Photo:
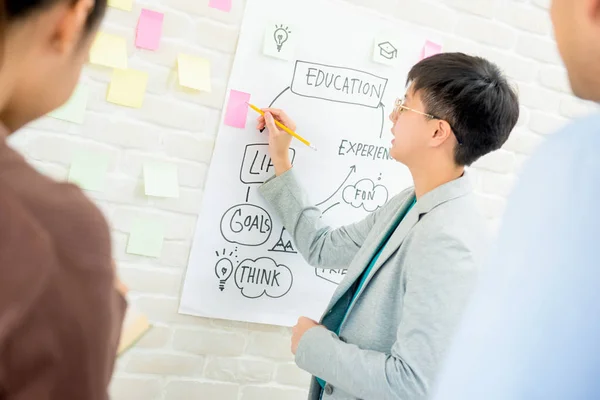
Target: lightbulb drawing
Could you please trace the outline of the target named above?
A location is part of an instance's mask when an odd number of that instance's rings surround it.
[[[220,281],[219,285],[219,289],[224,292],[226,282],[232,274],[234,267],[232,262],[228,258],[224,258],[219,260],[215,267],[216,274]]]
[[[278,52],[281,52],[282,47],[284,44],[289,38],[289,34],[293,33],[289,30],[289,27],[284,27],[283,25],[277,26],[276,24],[276,29],[274,32],[274,39],[277,45],[277,48]]]

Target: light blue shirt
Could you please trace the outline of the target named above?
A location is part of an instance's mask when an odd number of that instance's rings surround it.
[[[497,243],[483,272],[478,286],[436,386],[434,400],[600,400],[600,115],[578,120],[549,139],[526,164],[508,205]]]

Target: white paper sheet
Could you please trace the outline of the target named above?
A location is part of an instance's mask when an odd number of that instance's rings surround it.
[[[340,226],[362,219],[394,195],[412,183],[407,168],[388,158],[391,141],[389,116],[396,98],[404,95],[406,75],[413,64],[419,61],[423,46],[427,39],[437,40],[414,26],[379,16],[359,7],[335,0],[248,0],[236,56],[228,88],[252,94],[251,102],[259,107],[272,106],[285,109],[298,125],[297,132],[318,147],[317,153],[294,139],[291,152],[295,170],[311,199],[324,213],[323,220],[333,226]],[[296,251],[296,247],[279,220],[259,194],[258,186],[274,173],[268,154],[266,135],[255,130],[257,112],[248,112],[246,129],[239,129],[221,124],[205,190],[205,194],[194,240],[180,306],[180,313],[207,317],[288,326],[292,326],[300,315],[318,319],[345,272],[311,268]],[[275,28],[276,24],[291,27],[288,40],[293,46],[293,57],[288,61],[265,56],[266,25]],[[373,45],[383,32],[395,32],[394,38],[402,37],[394,67],[373,62]]]

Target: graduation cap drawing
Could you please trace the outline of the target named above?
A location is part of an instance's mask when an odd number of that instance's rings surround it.
[[[398,52],[398,50],[388,41],[379,44],[380,52],[381,56],[387,59],[392,60],[392,59],[397,58]]]

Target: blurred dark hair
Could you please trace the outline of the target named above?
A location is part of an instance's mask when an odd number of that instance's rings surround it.
[[[419,92],[425,107],[425,112],[448,122],[451,126],[460,144],[456,147],[455,162],[459,165],[470,165],[484,155],[500,148],[507,140],[518,120],[520,111],[518,97],[498,67],[484,58],[471,56],[461,53],[442,53],[423,60],[414,66],[409,73],[407,82],[415,93]]]
[[[2,21],[2,25],[9,24],[18,19],[26,17],[32,13],[54,5],[60,2],[68,2],[75,3],[77,0],[0,0],[1,13]],[[107,4],[107,0],[95,0],[94,6],[86,22],[86,26],[88,30],[92,30],[102,19],[106,10]]]

